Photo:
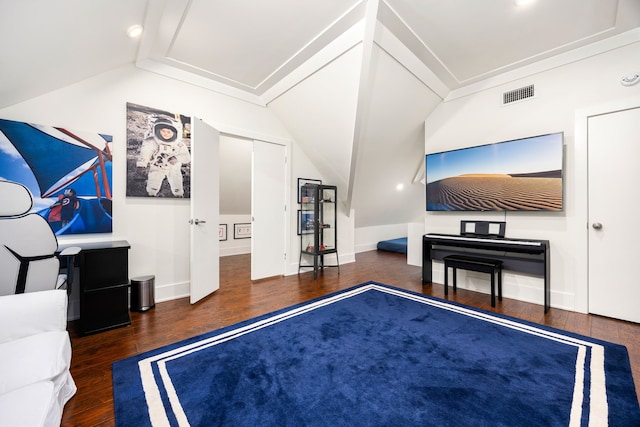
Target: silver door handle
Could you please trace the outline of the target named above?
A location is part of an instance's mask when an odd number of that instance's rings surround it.
[[[598,230],[602,229],[603,227],[603,225],[601,223],[597,222],[592,224],[593,229]]]
[[[206,223],[206,221],[202,220],[200,220],[196,218],[197,219],[193,219],[189,220],[189,223],[192,224],[197,225]]]

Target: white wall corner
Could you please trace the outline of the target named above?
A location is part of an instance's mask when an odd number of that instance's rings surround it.
[[[422,266],[422,237],[425,233],[425,225],[423,221],[419,223],[409,223],[407,226],[407,265]]]

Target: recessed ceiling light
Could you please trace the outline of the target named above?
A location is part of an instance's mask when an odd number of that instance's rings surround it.
[[[402,191],[404,189],[404,185],[401,183],[397,185],[396,188],[397,191]]]
[[[526,6],[531,4],[535,2],[535,0],[514,0],[514,4],[519,7]]]
[[[127,30],[126,32],[129,38],[137,38],[142,34],[143,30],[143,26],[139,24],[134,24],[136,25],[131,25]]]

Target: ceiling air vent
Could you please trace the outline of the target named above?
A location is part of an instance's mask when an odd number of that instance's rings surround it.
[[[523,87],[506,92],[503,93],[503,105],[506,105],[515,102],[534,97],[535,93],[534,85],[530,85]]]

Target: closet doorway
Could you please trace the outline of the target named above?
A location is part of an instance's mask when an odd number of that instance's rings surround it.
[[[226,241],[221,241],[221,255],[230,255],[251,252],[251,279],[256,280],[277,275],[284,275],[286,270],[286,226],[288,217],[286,207],[289,175],[286,168],[287,145],[259,140],[223,133],[220,142],[220,222],[227,224]],[[251,239],[236,239],[233,226],[237,223],[251,223]]]

